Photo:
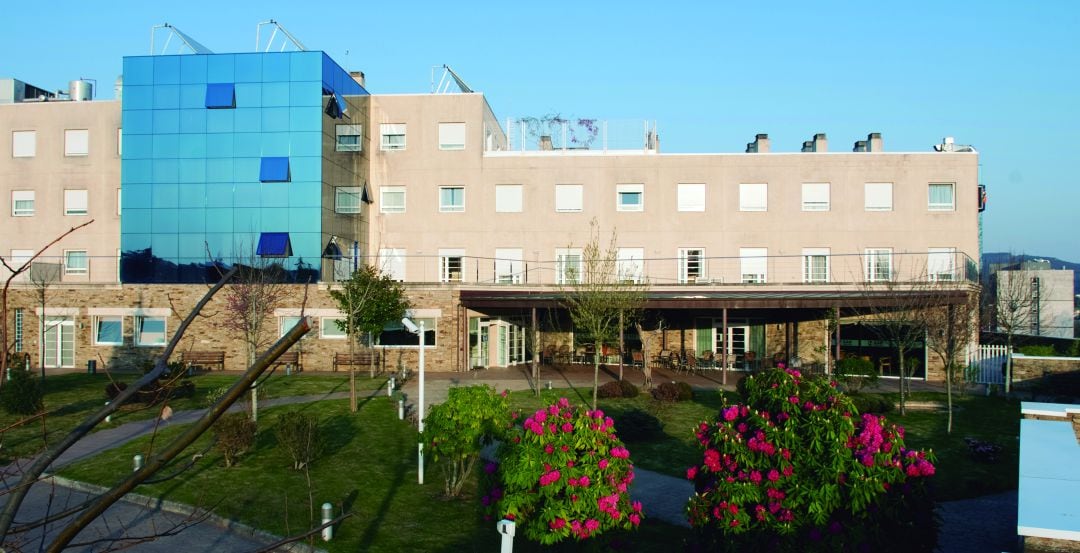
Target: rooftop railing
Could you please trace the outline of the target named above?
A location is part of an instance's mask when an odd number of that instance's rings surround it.
[[[518,153],[591,153],[624,152],[656,153],[659,149],[659,145],[656,122],[639,120],[603,120],[587,118],[566,118],[555,114],[539,118],[531,117],[506,120],[505,132],[507,140],[507,150],[498,153]],[[488,153],[494,152],[493,148],[487,148]]]

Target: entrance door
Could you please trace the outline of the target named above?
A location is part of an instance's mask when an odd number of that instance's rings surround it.
[[[749,334],[749,327],[744,325],[735,326],[729,325],[727,329],[728,333],[726,344],[724,338],[722,325],[718,324],[714,327],[715,344],[714,351],[719,352],[725,351],[725,344],[729,367],[738,370],[750,370],[753,368],[748,365],[746,357],[747,346],[747,342]],[[721,362],[721,358],[719,354],[716,357],[717,362]]]
[[[45,316],[45,329],[43,349],[43,362],[45,367],[49,368],[74,367],[74,318],[62,316]]]

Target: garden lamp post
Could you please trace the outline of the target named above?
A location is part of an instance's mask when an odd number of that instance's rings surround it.
[[[419,390],[418,411],[418,428],[420,435],[420,440],[418,444],[418,483],[422,485],[424,474],[423,441],[425,401],[425,324],[423,320],[420,321],[418,326],[407,317],[402,319],[402,323],[408,331],[418,335],[419,339],[419,377],[418,386]]]

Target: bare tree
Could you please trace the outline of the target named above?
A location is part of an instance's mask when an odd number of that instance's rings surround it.
[[[944,366],[945,373],[948,411],[947,433],[951,433],[954,415],[953,402],[953,387],[964,375],[961,356],[973,342],[977,342],[979,306],[979,297],[978,290],[961,290],[958,298],[956,287],[941,283],[936,291],[937,300],[932,303],[943,305],[924,310],[928,341],[928,347],[939,356]]]
[[[1045,280],[1039,277],[1038,272],[1025,266],[1022,256],[1015,256],[1015,263],[996,272],[992,288],[993,298],[990,302],[995,329],[1005,335],[1008,348],[1010,353],[1007,358],[1004,377],[1006,394],[1011,390],[1012,370],[1012,351],[1019,335],[1038,335],[1043,313],[1047,306],[1046,298],[1050,297],[1051,291],[1047,289]]]

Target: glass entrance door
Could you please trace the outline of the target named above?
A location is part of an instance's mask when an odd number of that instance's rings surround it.
[[[43,350],[43,358],[44,366],[49,368],[74,367],[74,323],[73,318],[62,316],[46,316]]]
[[[720,352],[727,351],[727,360],[729,367],[738,370],[750,370],[754,367],[749,366],[748,362],[755,361],[746,359],[748,332],[749,327],[741,324],[737,326],[727,326],[727,337],[725,341],[722,325],[716,325],[714,334],[715,338],[714,351]],[[717,354],[716,359],[719,364],[721,357]]]

